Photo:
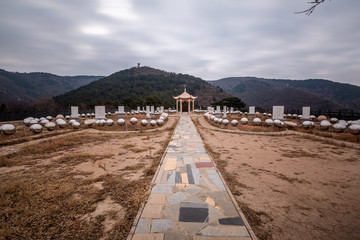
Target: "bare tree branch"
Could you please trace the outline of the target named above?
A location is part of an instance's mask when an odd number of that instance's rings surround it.
[[[300,14],[304,13],[309,16],[310,15],[311,15],[316,7],[320,4],[325,2],[327,0],[315,0],[311,2],[308,2],[308,4],[312,4],[313,5],[309,8],[303,11],[297,12],[294,13],[296,14]]]

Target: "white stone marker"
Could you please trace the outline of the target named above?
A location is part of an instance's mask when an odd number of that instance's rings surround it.
[[[255,106],[249,106],[249,115],[255,115]]]
[[[140,112],[140,106],[137,107],[137,112]]]
[[[273,109],[272,118],[275,119],[283,120],[284,118],[284,106],[273,106]]]
[[[146,119],[150,119],[151,118],[150,111],[150,106],[146,106]]]
[[[223,106],[223,112],[227,112],[227,107],[225,106]]]
[[[221,113],[221,106],[217,106],[216,108],[216,112],[219,113]]]
[[[151,117],[154,118],[155,116],[155,108],[156,107],[152,106],[151,106],[150,110],[151,108],[150,113]]]
[[[105,119],[105,106],[95,106],[95,119]]]
[[[125,115],[124,106],[118,106],[118,113],[119,117],[125,117]]]
[[[302,110],[302,119],[306,120],[310,119],[310,107],[303,107]]]
[[[212,111],[212,107],[210,106],[208,106],[207,109],[208,112]]]
[[[160,112],[164,112],[164,106],[160,106]]]
[[[71,106],[71,118],[74,119],[78,119],[79,118],[78,107],[76,106]]]
[[[233,111],[233,107],[230,107],[230,113],[231,113],[235,112]]]

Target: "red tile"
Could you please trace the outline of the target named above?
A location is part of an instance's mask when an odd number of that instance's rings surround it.
[[[214,167],[213,163],[211,162],[199,162],[195,163],[196,167],[199,168],[210,168]]]

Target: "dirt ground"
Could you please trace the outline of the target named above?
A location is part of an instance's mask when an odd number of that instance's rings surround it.
[[[360,207],[359,203],[360,195],[360,148],[349,148],[330,144],[325,141],[317,141],[296,136],[266,136],[228,133],[210,130],[210,125],[201,117],[194,120],[210,154],[212,155],[235,197],[250,223],[259,239],[360,239]]]
[[[8,146],[2,146],[0,153],[0,239],[126,239],[141,203],[145,201],[151,180],[156,170],[177,122],[177,118],[171,117],[164,126],[151,131],[128,132],[124,131],[100,131],[92,129],[72,132]]]

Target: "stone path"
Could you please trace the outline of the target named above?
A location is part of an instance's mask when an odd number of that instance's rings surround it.
[[[180,239],[256,239],[246,220],[234,202],[233,197],[224,183],[214,163],[207,153],[202,140],[188,115],[182,115],[176,128],[173,136],[170,142],[162,162],[154,178],[153,183],[154,184],[147,202],[141,213],[137,217],[136,222],[128,239],[138,240],[147,239],[157,239],[161,240]]]

